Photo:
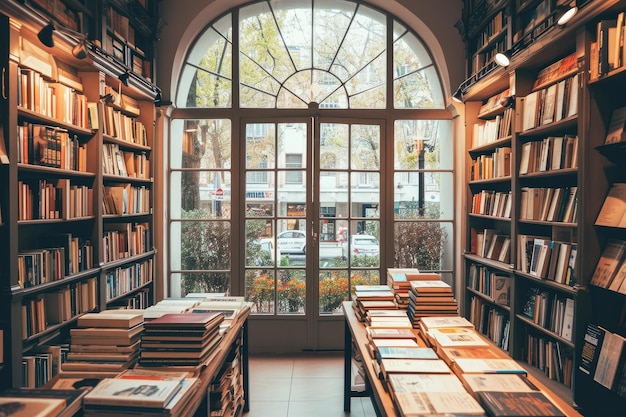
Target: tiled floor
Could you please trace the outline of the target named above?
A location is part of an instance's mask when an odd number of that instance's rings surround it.
[[[347,416],[358,417],[375,417],[376,413],[369,398],[352,398],[350,413],[343,413],[343,352],[324,352],[322,353],[307,353],[287,355],[251,355],[249,359],[250,373],[249,387],[250,395],[250,410],[244,417],[343,417]]]

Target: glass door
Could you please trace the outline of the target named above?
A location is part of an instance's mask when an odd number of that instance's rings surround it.
[[[306,332],[292,334],[294,338],[301,337],[303,341],[294,343],[310,349],[334,348],[341,347],[343,330],[341,303],[351,299],[350,293],[356,285],[376,284],[380,283],[381,235],[380,188],[382,123],[307,118],[287,121],[254,120],[244,122],[245,142],[244,226],[245,232],[245,286],[247,299],[252,302],[254,315],[293,320],[301,318],[305,323]]]

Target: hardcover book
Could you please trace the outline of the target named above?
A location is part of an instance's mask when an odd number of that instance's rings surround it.
[[[106,311],[98,313],[88,313],[79,317],[77,321],[77,325],[84,328],[88,327],[107,328],[131,328],[143,322],[143,314],[129,313],[128,314],[118,313],[110,314]]]
[[[482,391],[524,392],[528,392],[537,391],[538,389],[525,375],[519,374],[479,374],[469,373],[460,375],[461,380],[470,392],[476,393]]]
[[[0,397],[0,415],[15,417],[56,417],[65,408],[66,404],[65,399],[51,398],[38,398],[31,396],[25,396],[23,397]]]
[[[121,406],[155,408],[164,408],[171,399],[181,389],[181,383],[177,380],[156,380],[153,378],[141,379],[105,378],[84,397],[84,402],[85,408],[90,408],[93,406]]]
[[[487,413],[491,417],[566,417],[566,415],[557,407],[540,391],[522,392],[481,391],[476,394],[479,401]]]

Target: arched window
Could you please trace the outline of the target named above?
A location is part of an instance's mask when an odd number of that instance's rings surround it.
[[[200,34],[187,57],[180,81],[176,102],[177,107],[303,108],[307,108],[310,102],[318,103],[320,108],[385,109],[392,102],[395,109],[440,109],[444,107],[443,93],[436,67],[421,40],[399,21],[393,20],[389,29],[387,17],[384,13],[353,1],[264,1],[240,8],[237,28],[239,49],[239,103],[233,103],[233,15],[229,13],[210,25]],[[388,29],[392,30],[392,64],[388,62]],[[393,96],[389,103],[387,95],[388,73],[392,74]]]
[[[350,288],[363,280],[377,284],[388,267],[410,267],[441,273],[446,281],[453,283],[454,201],[452,117],[446,108],[440,75],[428,49],[419,36],[396,17],[355,0],[265,0],[235,8],[209,24],[196,38],[181,67],[174,99],[176,111],[171,124],[169,159],[169,267],[171,296],[195,292],[229,291],[254,298],[257,314],[304,314],[305,298],[312,294],[319,300],[319,313],[337,313],[337,302],[349,298]],[[320,240],[334,241],[346,267],[333,256],[315,263],[315,275],[296,262],[308,255],[309,221],[319,225]],[[380,243],[380,254],[373,260],[363,255],[345,256],[355,234],[373,235]],[[278,241],[288,229],[304,231],[291,247],[281,249]],[[325,280],[339,277],[349,282],[342,293],[323,298],[336,289]],[[317,291],[309,292],[312,284],[320,281]],[[315,213],[310,213],[309,203],[317,204]]]

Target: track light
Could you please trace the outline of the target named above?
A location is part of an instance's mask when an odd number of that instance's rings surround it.
[[[461,88],[459,87],[453,95],[452,98],[455,101],[461,103],[463,102],[463,94]]]
[[[79,59],[85,59],[88,55],[88,50],[89,48],[86,40],[83,40],[78,43],[72,48],[72,52],[73,56]]]
[[[119,79],[125,86],[129,86],[129,81],[130,75],[128,71],[126,71],[118,76]]]
[[[68,28],[64,27],[55,28],[54,24],[50,22],[39,31],[37,36],[41,43],[50,48],[54,47],[55,45],[53,37],[53,32],[57,31],[69,35],[79,41],[72,49],[73,56],[79,59],[87,59],[89,47],[86,35],[72,30]]]
[[[55,29],[53,23],[49,23],[39,31],[38,35],[37,35],[39,40],[46,46],[51,48],[54,47],[53,33]]]
[[[559,26],[563,26],[567,24],[576,14],[578,12],[578,8],[576,2],[577,1],[572,1],[569,5],[565,6],[562,13],[558,19],[557,18],[557,23]]]
[[[494,59],[497,64],[502,67],[507,67],[510,63],[511,56],[511,52],[509,51],[505,51],[503,52],[499,52],[495,55]]]

